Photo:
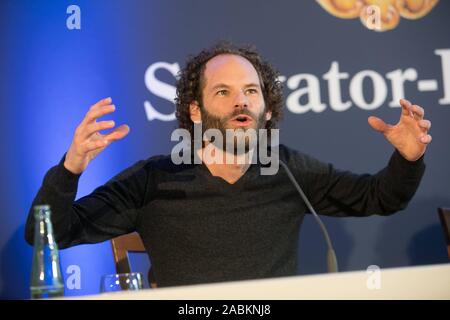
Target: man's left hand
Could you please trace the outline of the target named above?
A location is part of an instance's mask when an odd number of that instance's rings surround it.
[[[427,145],[431,142],[432,138],[428,133],[431,127],[431,121],[424,119],[424,109],[417,105],[413,105],[408,101],[401,98],[400,103],[402,107],[402,111],[399,122],[395,125],[386,124],[384,121],[379,118],[372,116],[368,118],[368,122],[374,129],[384,134],[386,138],[400,153],[404,158],[410,161],[417,161],[425,152]]]

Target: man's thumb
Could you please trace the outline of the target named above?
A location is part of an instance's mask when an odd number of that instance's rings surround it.
[[[377,117],[371,116],[368,118],[368,122],[372,128],[379,132],[383,133],[388,129],[388,125],[382,120],[379,118]]]

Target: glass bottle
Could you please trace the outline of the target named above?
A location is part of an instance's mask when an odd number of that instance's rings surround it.
[[[51,214],[50,205],[39,205],[34,207],[35,228],[34,239],[34,244],[31,279],[30,283],[31,299],[41,299],[64,296],[64,287],[60,265],[58,248],[54,238],[52,224],[50,218]]]

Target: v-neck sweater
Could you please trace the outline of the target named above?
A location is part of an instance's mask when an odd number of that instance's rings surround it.
[[[56,241],[61,249],[81,244],[101,242],[135,231],[140,235],[150,258],[154,275],[159,287],[225,281],[231,281],[295,275],[297,271],[298,238],[303,217],[309,211],[281,166],[275,175],[262,175],[260,164],[252,164],[241,178],[231,185],[220,177],[212,176],[205,164],[189,164],[175,165],[171,160],[171,156],[153,156],[137,162],[86,196],[75,201],[80,175],[73,174],[64,167],[64,158],[47,172],[30,209],[24,234],[28,243],[33,244],[34,222],[32,207],[38,204],[50,204],[52,212],[52,220]],[[407,161],[395,150],[385,168],[374,174],[358,174],[337,169],[332,165],[280,144],[280,159],[286,163],[303,189],[311,204],[319,214],[338,217],[353,216],[388,215],[405,208],[417,189],[425,169],[423,157],[413,162]]]

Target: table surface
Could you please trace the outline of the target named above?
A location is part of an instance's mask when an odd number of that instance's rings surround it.
[[[63,299],[94,299],[173,300],[217,300],[279,300],[322,299],[439,299],[450,299],[450,263],[445,264],[383,269],[378,272],[370,273],[366,271],[346,272],[327,274],[287,277],[258,280],[241,281],[151,289],[136,291],[126,291],[78,297],[67,297]]]

